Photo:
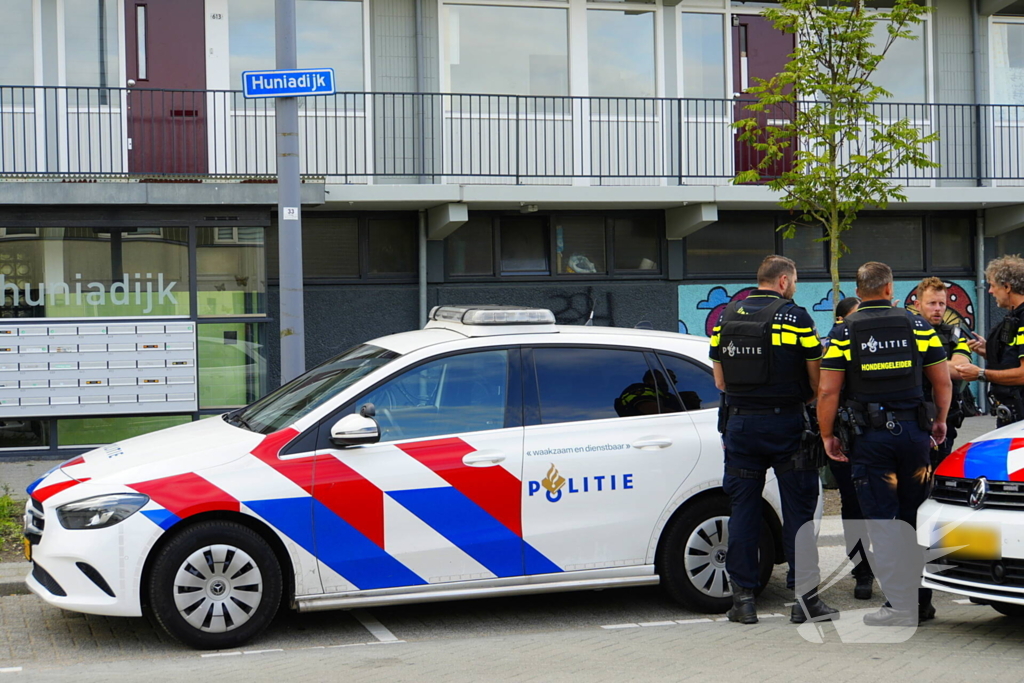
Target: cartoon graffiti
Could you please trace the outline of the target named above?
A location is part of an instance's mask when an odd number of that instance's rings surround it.
[[[710,336],[729,302],[746,298],[756,288],[742,283],[736,284],[713,283],[709,284],[680,284],[678,291],[679,331]],[[800,281],[794,301],[808,309],[819,331],[826,332],[833,326],[832,305],[832,287],[829,281]],[[977,321],[975,306],[968,292],[973,285],[969,280],[947,281],[948,295],[947,321],[959,323],[971,330]],[[916,302],[916,287],[919,280],[896,280],[896,293],[907,292],[901,303],[911,308]],[[841,286],[841,297],[845,297],[844,292],[854,292],[854,283],[844,282]]]
[[[943,318],[943,322],[950,325],[957,325],[973,330],[975,323],[975,310],[974,305],[967,290],[960,285],[950,281],[943,281],[947,288],[947,308]],[[905,307],[915,312],[918,312],[917,304],[918,296],[916,285],[905,298]]]
[[[558,324],[574,325],[586,323],[592,312],[594,313],[593,324],[597,326],[615,326],[614,317],[612,313],[612,292],[605,292],[604,310],[600,312],[597,299],[591,286],[585,291],[579,291],[571,293],[551,293],[549,307],[555,315]]]

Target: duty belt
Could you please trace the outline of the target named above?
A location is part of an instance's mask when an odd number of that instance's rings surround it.
[[[756,408],[751,407],[729,406],[729,415],[755,415],[760,416],[769,415],[796,414],[802,412],[804,407],[803,404],[791,404],[789,405],[772,407]]]

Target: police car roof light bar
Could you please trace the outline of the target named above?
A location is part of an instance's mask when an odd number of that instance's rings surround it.
[[[552,324],[556,322],[554,314],[548,309],[490,305],[476,305],[474,306],[436,306],[430,311],[429,320],[441,322],[458,323],[468,325],[533,325]]]

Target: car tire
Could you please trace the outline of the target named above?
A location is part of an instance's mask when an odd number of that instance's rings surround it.
[[[992,601],[988,601],[988,604],[999,613],[1005,616],[1015,618],[1024,618],[1024,605],[1002,602]]]
[[[671,598],[691,610],[703,613],[723,613],[732,606],[732,590],[725,568],[725,555],[728,539],[728,521],[730,506],[728,498],[716,496],[702,499],[689,506],[672,520],[665,532],[658,552],[657,565],[662,585]],[[758,594],[763,590],[771,576],[774,564],[774,546],[772,532],[767,522],[763,522],[759,541],[760,565]]]
[[[221,649],[237,647],[258,635],[271,623],[281,603],[283,581],[279,563],[269,544],[256,532],[238,523],[212,521],[199,523],[178,533],[161,549],[153,562],[148,587],[152,615],[166,632],[186,645],[199,649]]]

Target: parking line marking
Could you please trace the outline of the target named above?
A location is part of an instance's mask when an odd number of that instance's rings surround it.
[[[228,652],[208,653],[199,655],[203,658],[217,657],[224,656],[238,656],[242,655],[242,651],[237,651],[233,652]]]
[[[251,655],[268,653],[277,652],[283,652],[283,649],[277,648],[279,649],[270,649],[250,651],[243,651],[243,655]]]
[[[712,622],[712,619],[708,618],[692,618],[690,619],[676,620],[676,624],[683,624],[708,623]]]
[[[399,640],[393,633],[371,614],[363,610],[354,610],[350,613],[380,642],[394,642]]]
[[[782,618],[786,616],[786,615],[778,613],[770,613],[772,614],[760,615],[758,616],[761,618]]]
[[[0,668],[0,673],[16,673],[20,672],[24,669],[20,667],[10,667]]]
[[[613,629],[639,628],[639,625],[634,623],[625,623],[627,624],[602,625],[601,628],[610,630]]]
[[[657,621],[655,622],[642,622],[638,624],[641,627],[653,627],[668,626],[672,626],[676,625],[676,621]]]

